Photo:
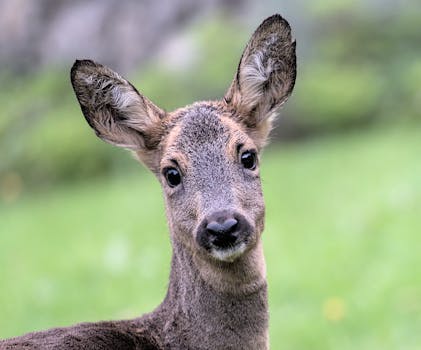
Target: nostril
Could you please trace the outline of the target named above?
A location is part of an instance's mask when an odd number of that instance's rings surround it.
[[[215,221],[211,221],[213,222],[208,223],[206,227],[207,232],[214,235],[222,234],[223,232],[223,225],[222,225]]]
[[[218,236],[219,235],[227,234],[231,234],[236,231],[238,225],[238,221],[233,218],[231,218],[226,220],[221,224],[215,221],[213,221],[207,224],[206,229],[210,234]]]
[[[226,220],[225,221],[221,226],[223,227],[223,231],[226,233],[232,233],[236,231],[238,225],[238,221],[236,219],[232,218]]]

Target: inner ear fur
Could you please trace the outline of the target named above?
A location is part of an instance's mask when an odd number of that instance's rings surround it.
[[[157,147],[163,135],[163,120],[165,116],[165,112],[156,106],[136,90],[132,84],[106,66],[102,65],[90,60],[77,60],[71,70],[71,82],[82,111],[88,123],[94,130],[97,136],[108,143],[134,151],[138,157],[151,167],[150,160],[153,158],[151,154]]]
[[[292,40],[291,29],[287,21],[278,14],[265,19],[252,36],[243,53],[234,79],[224,98],[225,102],[233,108],[237,117],[249,130],[256,143],[263,146],[270,131],[274,117],[290,95],[294,87],[296,75],[296,42]]]
[[[90,60],[77,60],[71,70],[71,82],[83,113],[88,123],[95,131],[98,136],[105,141],[115,145],[133,150],[139,150],[153,148],[159,135],[159,128],[162,123],[165,113],[137,91],[132,84],[107,67]]]

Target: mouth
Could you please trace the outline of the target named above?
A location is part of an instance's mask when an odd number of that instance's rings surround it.
[[[225,262],[233,262],[242,255],[245,251],[247,247],[246,243],[245,242],[241,242],[233,246],[224,247],[224,248],[220,247],[212,246],[209,251],[211,256],[218,260]]]

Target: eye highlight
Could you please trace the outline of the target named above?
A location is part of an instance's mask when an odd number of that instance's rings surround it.
[[[163,174],[169,186],[173,188],[177,186],[181,183],[181,175],[179,171],[179,170],[174,167],[168,167],[163,170]]]
[[[242,153],[240,157],[240,160],[244,168],[248,169],[253,170],[256,168],[257,162],[257,156],[255,151],[246,151]]]

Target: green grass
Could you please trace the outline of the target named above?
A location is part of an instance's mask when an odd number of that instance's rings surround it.
[[[263,155],[262,176],[267,208],[267,218],[264,239],[269,281],[272,349],[411,350],[419,349],[421,342],[421,126],[414,125],[371,130],[295,144],[272,147]],[[87,183],[59,188],[49,193],[27,193],[12,204],[0,203],[0,338],[14,336],[25,332],[84,321],[133,317],[150,310],[160,302],[166,290],[170,253],[170,248],[160,190],[152,176],[133,167],[116,178],[97,180]]]

